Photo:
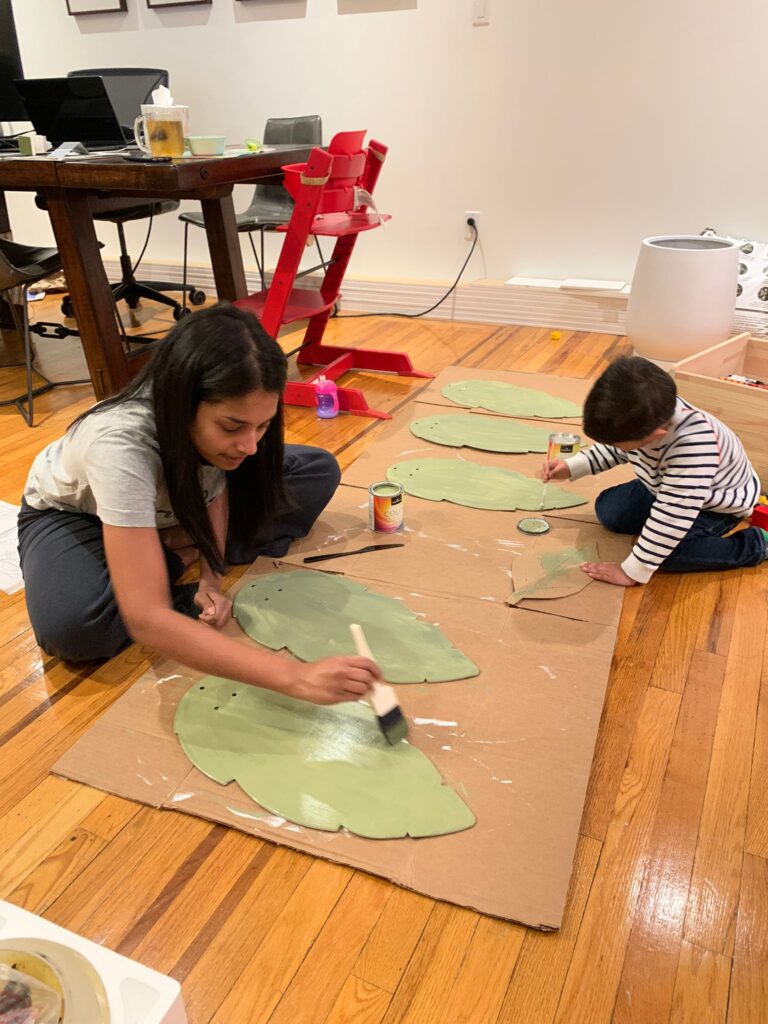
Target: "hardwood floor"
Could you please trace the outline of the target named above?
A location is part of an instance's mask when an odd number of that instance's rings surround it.
[[[190,1024],[551,1024],[762,1023],[768,1015],[768,567],[727,573],[658,578],[627,593],[584,813],[565,922],[559,933],[545,934],[430,900],[353,870],[268,844],[202,820],[134,804],[48,775],[49,766],[148,666],[152,652],[135,646],[106,665],[68,666],[42,656],[31,635],[22,594],[0,597],[0,896],[174,976],[182,983]],[[566,333],[555,343],[547,329],[371,318],[332,322],[327,340],[407,350],[421,370],[455,364],[592,377],[627,344],[619,336]],[[31,459],[93,400],[87,388],[57,390],[39,401],[40,426],[30,431],[12,409],[0,410],[0,498],[17,503]],[[288,439],[328,446],[346,466],[370,444],[383,425],[355,416],[320,422],[311,410],[287,410]],[[371,403],[393,411],[416,395],[424,380],[356,374]],[[40,363],[63,373],[78,372],[76,342],[39,342]],[[21,389],[22,370],[0,368],[0,399]],[[55,319],[58,302],[47,299],[44,318]]]

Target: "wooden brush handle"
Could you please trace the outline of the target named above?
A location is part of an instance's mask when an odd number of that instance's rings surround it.
[[[377,715],[382,716],[399,704],[395,691],[390,685],[373,680],[368,697]],[[362,628],[359,624],[350,624],[350,629],[355,645],[358,656],[366,658],[378,664],[371,651]]]
[[[355,645],[358,656],[363,657],[375,662],[375,659],[368,644],[362,627],[358,624],[350,624],[350,629]]]

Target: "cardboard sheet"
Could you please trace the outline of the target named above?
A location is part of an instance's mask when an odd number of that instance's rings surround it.
[[[434,407],[420,402],[407,405],[378,436],[377,442],[344,472],[342,479],[345,484],[366,489],[374,482],[386,479],[387,469],[398,462],[418,458],[446,459],[511,470],[534,478],[540,472],[545,456],[537,453],[515,454],[488,452],[464,448],[458,449],[432,444],[413,436],[409,427],[411,420],[434,413]],[[598,524],[594,510],[594,500],[601,491],[609,487],[634,479],[634,472],[628,464],[598,475],[585,477],[574,482],[557,481],[552,484],[586,499],[587,504],[563,509],[548,510],[545,515]],[[540,425],[555,431],[562,429],[562,423],[534,421]],[[415,499],[406,495],[406,517],[409,503]],[[491,514],[486,510],[475,513],[479,517]],[[482,414],[466,411],[464,415],[473,416]]]
[[[324,572],[344,574],[356,580],[369,579],[402,586],[403,591],[416,590],[428,579],[432,591],[490,602],[505,602],[513,589],[514,560],[526,555],[553,554],[566,547],[581,547],[588,544],[598,545],[602,559],[621,562],[631,550],[631,538],[614,535],[596,525],[544,515],[551,527],[549,533],[529,536],[516,529],[517,522],[531,514],[482,511],[405,496],[405,529],[395,534],[374,533],[368,529],[367,494],[358,488],[342,485],[307,537],[293,545],[282,561],[286,564],[304,567],[304,557],[355,550],[373,543],[401,544],[405,546],[315,563],[310,567]],[[579,595],[545,601],[522,601],[522,607],[584,621],[617,625],[623,600],[623,589],[596,582]]]
[[[170,808],[209,819],[276,842],[374,873],[426,895],[539,928],[557,928],[561,922],[593,752],[615,640],[613,627],[534,613],[505,605],[364,581],[389,596],[404,598],[414,612],[439,625],[449,639],[481,667],[481,676],[473,681],[399,687],[399,694],[411,729],[410,740],[431,759],[446,782],[458,791],[477,817],[476,827],[457,834],[424,839],[368,840],[347,834],[317,832],[282,820],[255,805],[234,782],[220,787],[191,766],[172,731],[174,712],[185,691],[202,675],[160,663],[139,681],[55,764],[56,773],[153,806]],[[269,560],[260,560],[240,585],[275,567]],[[235,637],[240,631],[233,621],[225,628]]]
[[[434,405],[444,406],[456,410],[461,407],[441,394],[441,389],[447,384],[465,380],[482,380],[499,381],[527,388],[537,389],[547,393],[582,405],[593,383],[589,380],[544,374],[515,371],[502,371],[460,366],[451,366],[440,372],[420,396],[420,401]],[[569,429],[567,424],[581,424],[581,417],[565,417],[557,420],[560,429]],[[482,411],[486,415],[501,415],[496,413]],[[531,418],[531,422],[542,423],[535,418]]]

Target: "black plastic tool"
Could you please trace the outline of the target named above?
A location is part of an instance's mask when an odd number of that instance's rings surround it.
[[[309,556],[304,558],[303,562],[307,564],[364,553],[392,548],[400,548],[406,545],[403,543],[395,543],[393,544],[376,544],[353,550],[333,553]]]

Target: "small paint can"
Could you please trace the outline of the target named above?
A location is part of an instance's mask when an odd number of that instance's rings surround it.
[[[579,452],[581,447],[581,438],[578,434],[567,432],[555,432],[549,435],[547,456],[549,460],[571,457]]]
[[[389,481],[381,481],[373,484],[369,487],[369,528],[375,532],[392,533],[401,530],[404,524],[403,509],[403,486]]]

